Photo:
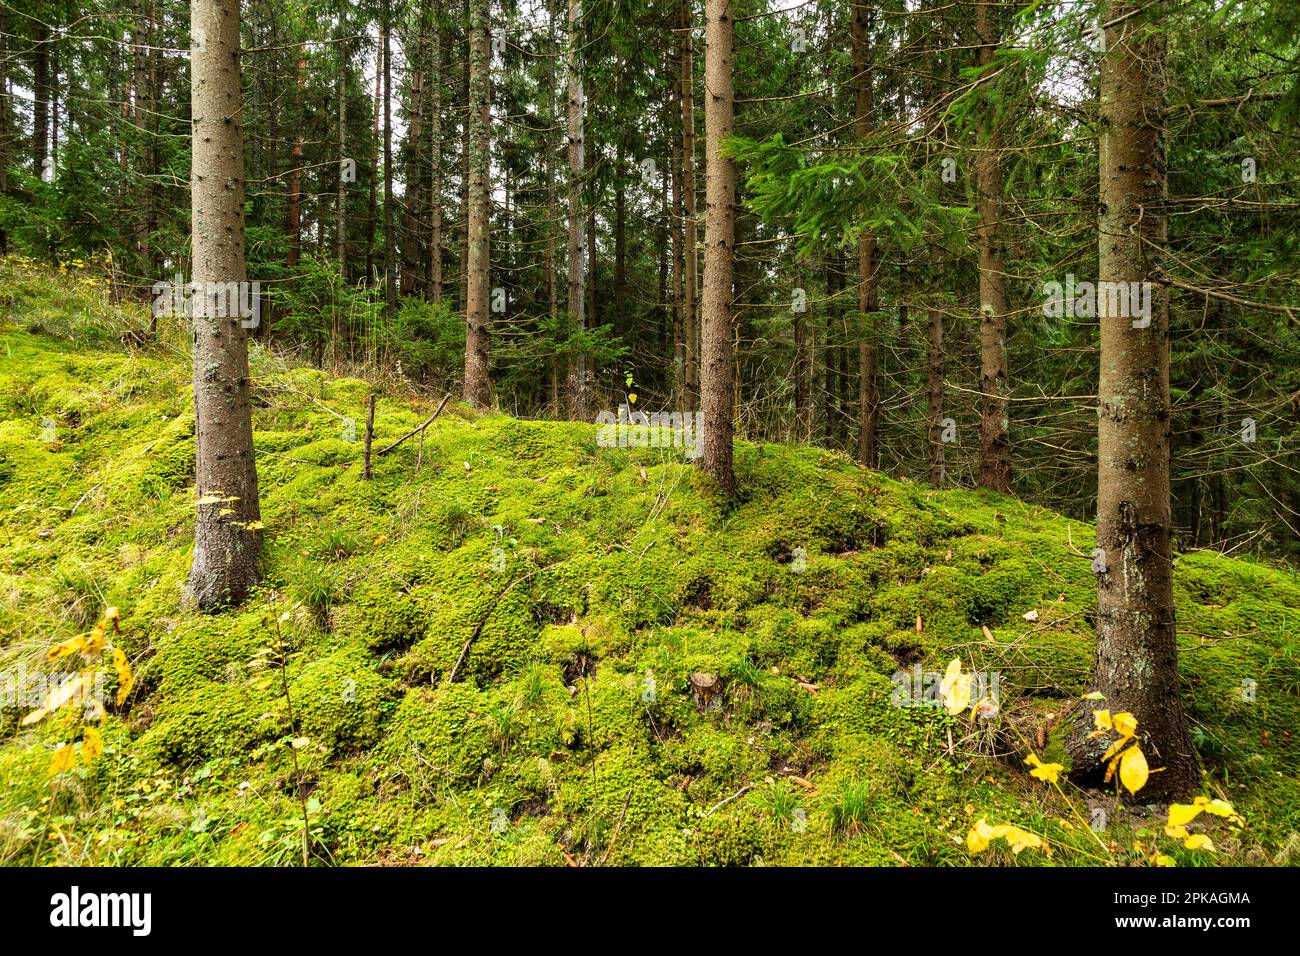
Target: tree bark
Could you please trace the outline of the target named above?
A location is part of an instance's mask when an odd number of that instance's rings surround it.
[[[442,163],[443,131],[442,117],[443,61],[442,0],[434,0],[432,47],[432,61],[430,69],[430,84],[433,92],[430,110],[431,142],[430,146],[431,174],[429,207],[430,213],[430,242],[428,265],[428,280],[429,298],[434,302],[441,302],[444,294],[442,250],[443,240],[443,204],[444,177]]]
[[[1097,542],[1107,570],[1098,573],[1097,652],[1091,689],[1103,693],[1108,710],[1133,713],[1149,764],[1163,770],[1152,775],[1138,797],[1144,802],[1182,796],[1197,784],[1199,773],[1181,702],[1177,663],[1170,527],[1169,474],[1170,422],[1168,292],[1160,283],[1167,244],[1167,194],[1165,34],[1156,27],[1166,5],[1149,6],[1131,0],[1111,0],[1105,11],[1107,49],[1100,70],[1099,175],[1099,283],[1151,283],[1149,323],[1144,327],[1126,315],[1107,315],[1099,295],[1100,349]],[[1099,760],[1107,740],[1089,740],[1092,707],[1084,706],[1070,746],[1073,779],[1081,783],[1096,783],[1105,769]]]
[[[996,120],[990,116],[992,106],[986,106],[978,120],[979,153],[975,173],[979,221],[978,228],[980,300],[981,409],[979,484],[1004,494],[1010,491],[1011,475],[1006,337],[1008,302],[1005,262],[1005,243],[1001,234],[1002,193],[1001,138]],[[976,9],[975,26],[978,40],[977,63],[986,69],[992,64],[1000,38],[999,10],[994,0],[981,0]]]
[[[568,197],[567,238],[567,301],[571,329],[580,330],[586,328],[586,251],[584,237],[586,222],[582,208],[582,181],[585,166],[584,97],[582,78],[578,59],[580,0],[569,0],[567,16],[568,35],[566,48]],[[573,355],[569,376],[569,409],[571,418],[584,420],[587,416],[587,377],[586,356],[580,353]]]
[[[303,96],[305,83],[305,44],[299,44],[296,68],[296,90],[295,103],[299,121],[296,125],[296,130],[292,154],[292,169],[290,185],[290,198],[287,219],[288,245],[286,263],[289,268],[296,268],[300,262],[301,248],[301,201],[302,179],[303,141],[302,127],[305,120]]]
[[[398,273],[396,268],[395,254],[393,174],[394,161],[392,145],[391,103],[392,98],[391,41],[392,22],[390,0],[384,0],[381,14],[382,20],[381,31],[383,50],[383,113],[384,133],[383,140],[384,162],[384,289],[385,315],[390,326],[395,316]]]
[[[685,264],[683,298],[684,307],[685,367],[685,403],[688,408],[697,408],[699,399],[699,362],[700,334],[697,298],[698,276],[696,204],[694,71],[692,0],[682,0],[679,24],[679,45],[681,128],[681,182],[684,223],[684,254]]]
[[[197,504],[194,557],[186,589],[191,600],[204,610],[243,601],[258,580],[261,539],[259,500],[252,436],[247,340],[237,309],[225,309],[228,315],[219,317],[215,292],[217,284],[246,282],[243,203],[245,190],[240,73],[240,0],[191,0],[191,22],[195,32],[202,30],[207,42],[191,49],[193,280],[206,291],[195,304],[193,322],[193,384],[195,404]]]
[[[734,495],[737,487],[733,469],[733,417],[734,365],[732,343],[733,270],[736,187],[735,161],[723,154],[723,143],[734,131],[733,67],[734,29],[731,0],[706,0],[705,124],[706,128],[706,191],[705,266],[701,312],[703,328],[701,338],[701,410],[703,414],[703,450],[700,467],[717,482],[725,495]]]
[[[858,344],[859,360],[858,462],[864,467],[875,469],[879,467],[878,438],[878,376],[877,331],[879,304],[876,238],[868,231],[864,231],[858,239],[858,308],[863,325]],[[855,98],[855,135],[860,140],[867,138],[874,120],[874,98],[868,67],[867,47],[870,23],[868,6],[863,3],[853,3],[851,24]]]
[[[492,403],[490,372],[490,340],[488,307],[489,289],[489,150],[490,146],[489,53],[489,31],[488,0],[469,0],[469,114],[468,137],[469,175],[467,221],[467,278],[466,323],[467,327],[463,395],[465,401],[479,408],[488,408]]]

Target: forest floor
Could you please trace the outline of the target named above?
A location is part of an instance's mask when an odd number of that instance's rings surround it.
[[[375,460],[373,481],[361,478],[365,382],[293,367],[254,347],[255,434],[265,536],[265,586],[241,608],[210,616],[181,609],[192,538],[194,439],[189,367],[178,350],[124,350],[114,332],[141,317],[113,312],[92,279],[54,278],[11,260],[0,269],[0,672],[75,670],[76,654],[48,665],[48,651],[118,607],[121,631],[107,635],[131,660],[135,683],[119,707],[110,666],[101,754],[49,775],[56,745],[82,739],[77,707],[24,727],[25,708],[8,699],[0,713],[0,858],[10,864],[295,864],[307,814],[314,862],[339,864],[740,865],[1145,865],[1159,852],[1178,865],[1296,864],[1300,851],[1300,584],[1294,572],[1205,550],[1177,556],[1176,593],[1184,697],[1205,769],[1202,794],[1230,801],[1245,823],[1202,814],[1188,829],[1211,836],[1217,851],[1189,850],[1163,833],[1166,811],[1029,777],[1026,752],[1065,763],[1059,735],[1088,687],[1095,601],[1091,527],[1005,495],[928,489],[861,470],[843,455],[809,447],[737,443],[740,500],[727,509],[677,449],[597,447],[594,425],[518,420],[450,404],[424,437]],[[899,704],[900,673],[941,672],[956,655],[968,671],[998,676],[999,712],[988,719]],[[377,407],[377,449],[429,417],[437,401],[384,394]],[[1039,834],[1048,849],[970,851],[966,835],[979,818]],[[716,674],[721,692],[706,702],[691,690],[692,673]],[[460,680],[445,679],[469,643]]]

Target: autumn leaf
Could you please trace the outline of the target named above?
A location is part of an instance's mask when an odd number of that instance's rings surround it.
[[[133,677],[130,665],[124,652],[118,648],[113,648],[113,663],[117,676],[119,685],[116,697],[116,703],[120,708],[133,688]]]
[[[1211,852],[1215,852],[1215,848],[1210,838],[1204,834],[1193,834],[1184,840],[1184,845],[1187,849],[1198,850],[1205,850]]]
[[[962,673],[960,658],[954,658],[949,664],[940,685],[940,694],[948,713],[955,716],[970,706],[972,675]]]
[[[1035,753],[1031,752],[1024,762],[1035,769],[1030,770],[1030,775],[1046,782],[1054,784],[1058,782],[1060,772],[1064,769],[1063,765],[1056,763],[1043,764]]]
[[[103,750],[102,738],[99,730],[88,726],[83,728],[83,738],[81,754],[83,761],[89,765]]]
[[[1139,746],[1135,745],[1123,753],[1120,758],[1119,774],[1121,782],[1133,795],[1146,784],[1149,776],[1149,767],[1146,759]]]
[[[69,744],[64,743],[59,745],[55,751],[47,771],[47,776],[52,777],[70,769],[75,765],[76,755],[74,748]]]
[[[86,638],[91,631],[68,639],[52,647],[47,654],[47,661],[52,662],[69,655],[88,652],[88,645]]]

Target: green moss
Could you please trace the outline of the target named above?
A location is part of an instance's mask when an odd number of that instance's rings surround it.
[[[243,608],[203,617],[180,609],[192,538],[193,424],[186,367],[163,352],[140,356],[9,328],[0,333],[0,532],[0,668],[33,662],[113,603],[123,612],[118,644],[134,663],[138,690],[111,719],[102,760],[51,784],[44,772],[61,729],[7,715],[0,759],[0,860],[70,863],[34,822],[53,793],[69,840],[101,863],[264,864],[291,858],[297,782],[317,796],[320,858],[342,863],[585,865],[974,864],[963,838],[974,814],[1052,835],[1058,856],[987,857],[1016,865],[1099,862],[1089,837],[1058,822],[1071,811],[1019,766],[980,755],[1016,739],[1005,723],[985,732],[933,710],[894,706],[892,674],[916,666],[933,672],[958,655],[968,668],[998,671],[1006,714],[1031,733],[1044,726],[1047,760],[1061,755],[1059,713],[1087,684],[1094,638],[1090,527],[1001,495],[931,491],[861,470],[842,455],[815,449],[737,443],[740,499],[726,506],[694,467],[662,449],[598,449],[590,424],[517,421],[452,404],[426,433],[421,462],[413,441],[375,462],[373,481],[360,479],[360,443],[345,440],[338,415],[360,420],[371,384],[288,367],[255,345],[250,360],[260,389],[254,426],[266,537],[264,589]],[[1220,855],[1229,861],[1290,860],[1300,819],[1300,647],[1300,584],[1292,571],[1200,551],[1177,558],[1175,581],[1184,697],[1211,791],[1229,797],[1249,822]],[[0,276],[44,329],[71,332],[67,309],[95,312],[93,298],[31,277]],[[302,747],[294,752],[269,622],[297,601],[308,612],[287,625],[288,674]],[[377,440],[390,442],[432,414],[424,399],[384,395]],[[723,693],[704,711],[690,693],[693,671],[719,675]],[[468,645],[458,683],[443,682]]]

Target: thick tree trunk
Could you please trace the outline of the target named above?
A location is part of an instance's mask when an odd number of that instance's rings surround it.
[[[680,47],[679,62],[680,73],[682,206],[684,219],[684,254],[685,264],[683,298],[685,314],[683,325],[685,342],[685,403],[688,408],[698,408],[699,396],[700,329],[697,297],[698,273],[696,204],[694,70],[692,0],[682,0],[678,35]]]
[[[585,105],[582,78],[578,59],[580,0],[569,0],[567,19],[568,33],[566,53],[567,100],[568,213],[567,222],[567,300],[570,324],[574,330],[586,328],[586,249],[584,243],[585,218],[582,208],[582,184],[585,160],[584,112]],[[587,367],[585,354],[575,354],[569,374],[569,405],[570,417],[581,420],[588,416]]]
[[[1199,773],[1181,702],[1174,617],[1169,491],[1170,405],[1167,289],[1159,283],[1167,242],[1167,201],[1165,36],[1150,13],[1164,8],[1124,0],[1110,3],[1102,19],[1110,24],[1100,75],[1099,172],[1099,283],[1150,283],[1150,314],[1138,319],[1108,313],[1099,294],[1100,349],[1097,543],[1107,570],[1098,572],[1097,653],[1091,689],[1104,694],[1106,709],[1132,712],[1153,773],[1139,797],[1144,803],[1183,795],[1198,783]],[[1070,745],[1073,778],[1081,784],[1099,781],[1103,768],[1099,760],[1107,742],[1088,739],[1091,707],[1084,707]]]
[[[204,31],[206,43],[191,49],[193,280],[206,291],[194,307],[192,352],[196,426],[196,481],[198,497],[193,562],[187,585],[188,596],[202,609],[243,601],[258,580],[261,539],[258,488],[253,448],[246,335],[237,309],[218,309],[215,291],[219,284],[246,282],[244,243],[244,162],[241,106],[239,0],[191,0],[192,28]]]
[[[998,492],[1009,492],[1011,471],[1008,412],[1008,390],[1006,336],[1008,305],[1005,248],[1000,225],[1002,202],[1001,138],[996,120],[987,114],[993,109],[989,105],[979,118],[978,127],[981,151],[977,160],[975,173],[979,222],[978,229],[980,298],[981,408],[979,484]],[[999,10],[993,0],[981,0],[976,9],[975,25],[979,43],[977,56],[979,65],[986,68],[992,64],[1000,38]]]
[[[699,464],[716,481],[727,496],[737,491],[733,467],[733,398],[735,370],[732,343],[733,269],[736,187],[735,161],[723,154],[723,145],[734,129],[733,72],[734,28],[731,0],[706,0],[705,122],[706,128],[706,195],[705,262],[701,315],[701,409],[703,416],[703,453]]]
[[[877,325],[879,306],[877,252],[876,238],[868,231],[864,231],[858,239],[858,308],[864,325],[858,347],[859,359],[858,461],[862,466],[874,469],[879,467],[878,438],[878,382]],[[852,10],[852,46],[855,87],[855,134],[859,140],[867,138],[874,120],[874,98],[868,67],[867,45],[869,38],[870,17],[867,3],[854,3]]]
[[[466,322],[467,330],[464,375],[464,400],[480,408],[490,407],[492,400],[490,374],[490,335],[488,323],[489,271],[489,130],[490,116],[489,83],[489,31],[488,0],[470,0],[469,41],[470,91],[468,140],[469,184],[467,219],[467,279]]]

